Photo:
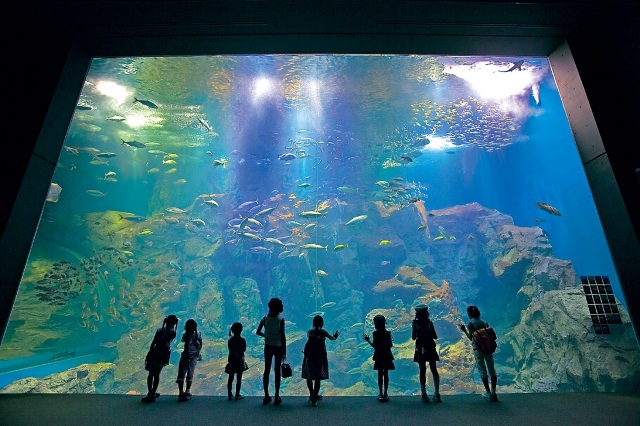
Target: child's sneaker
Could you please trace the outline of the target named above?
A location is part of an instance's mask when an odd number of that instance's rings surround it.
[[[497,402],[498,400],[497,396],[495,392],[492,392],[490,395],[490,401],[493,402]]]
[[[235,396],[235,400],[241,400],[245,398],[243,395],[239,394]]]
[[[142,397],[142,402],[148,403],[155,402],[155,397],[152,395],[148,395],[143,398]]]
[[[432,398],[435,402],[441,403],[442,401],[439,393],[435,393]]]
[[[425,403],[429,403],[430,401],[430,400],[427,394],[425,393],[426,394],[422,394],[422,401]]]
[[[491,399],[491,395],[490,392],[486,391],[488,392],[484,392],[482,396],[485,400],[489,400]]]

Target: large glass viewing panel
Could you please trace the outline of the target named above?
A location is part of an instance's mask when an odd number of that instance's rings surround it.
[[[170,365],[164,368],[159,392],[174,394],[181,332],[187,319],[195,319],[205,342],[191,392],[204,395],[226,395],[227,338],[232,322],[243,323],[248,366],[241,386],[247,395],[262,395],[263,339],[254,333],[271,297],[283,299],[289,360],[295,377],[283,381],[283,395],[307,395],[306,383],[300,378],[302,350],[313,316],[322,314],[327,331],[342,333],[336,341],[327,341],[330,376],[322,386],[326,395],[377,395],[371,348],[362,338],[373,331],[373,316],[382,314],[393,337],[396,369],[390,373],[390,395],[419,395],[418,366],[413,360],[412,322],[417,304],[427,304],[436,330],[442,394],[481,392],[470,341],[458,330],[469,305],[476,305],[499,336],[495,358],[501,392],[625,391],[635,386],[638,347],[603,231],[547,58],[366,55],[255,55],[245,56],[94,58],[65,139],[0,351],[0,392],[146,393],[144,358],[155,331],[169,313],[181,318]]]

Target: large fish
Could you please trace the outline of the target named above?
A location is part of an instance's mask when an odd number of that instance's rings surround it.
[[[368,216],[366,215],[359,215],[361,216],[356,216],[354,217],[346,223],[345,224],[345,225],[349,225],[359,223],[365,220]]]
[[[326,216],[327,214],[327,212],[309,211],[304,211],[299,214],[299,216],[304,217],[313,217]]]
[[[275,211],[275,207],[271,207],[262,210],[258,212],[254,215],[254,218],[262,216],[271,213],[274,209]]]
[[[124,139],[120,139],[122,140],[122,144],[125,144],[132,147],[137,148],[143,148],[147,146],[145,144],[134,140],[132,141],[125,141]]]
[[[551,214],[561,216],[561,215],[560,211],[556,208],[546,203],[537,201],[536,204],[539,208]]]
[[[150,101],[146,100],[141,100],[134,97],[134,102],[132,103],[139,103],[148,107],[151,108],[155,109],[158,108],[157,105]]]
[[[293,160],[293,159],[297,158],[295,154],[291,153],[285,153],[278,156],[278,159],[285,161]]]
[[[328,250],[328,246],[322,246],[318,244],[312,243],[308,243],[310,244],[305,244],[300,247],[303,249],[308,249],[306,250],[313,249],[323,249]]]

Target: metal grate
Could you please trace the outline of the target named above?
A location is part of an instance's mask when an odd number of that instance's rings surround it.
[[[580,277],[588,307],[594,331],[597,334],[611,334],[610,325],[622,324],[620,313],[608,276],[582,276]]]

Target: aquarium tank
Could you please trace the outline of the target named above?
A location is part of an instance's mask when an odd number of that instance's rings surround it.
[[[314,316],[321,315],[329,332],[340,330],[339,339],[327,342],[330,375],[322,387],[327,396],[377,395],[372,349],[362,338],[373,331],[373,316],[383,314],[393,338],[396,369],[390,373],[390,395],[419,395],[419,380],[411,334],[416,305],[427,304],[436,330],[442,395],[483,392],[470,343],[458,326],[467,322],[466,307],[475,304],[498,335],[496,366],[501,393],[628,391],[638,382],[640,353],[616,271],[547,57],[462,57],[411,55],[234,55],[214,56],[93,58],[59,157],[0,350],[0,393],[146,394],[144,359],[156,329],[170,313],[180,318],[170,364],[162,372],[159,393],[174,394],[181,335],[186,320],[194,318],[205,342],[191,392],[202,395],[226,395],[227,340],[232,323],[242,322],[247,345],[243,390],[248,395],[262,395],[263,339],[254,333],[272,297],[283,299],[288,358],[295,374],[282,382],[283,395],[308,395],[306,384],[300,376],[303,347]]]

